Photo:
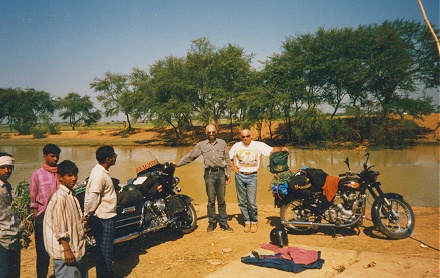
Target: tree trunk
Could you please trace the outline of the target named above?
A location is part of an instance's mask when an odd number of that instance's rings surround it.
[[[126,114],[126,117],[128,125],[128,130],[131,131],[132,129],[130,119],[128,114],[126,112],[125,116]]]

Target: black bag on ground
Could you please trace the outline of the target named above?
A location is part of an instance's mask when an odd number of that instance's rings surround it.
[[[287,152],[283,152],[279,151],[271,154],[269,158],[269,162],[268,169],[271,173],[277,173],[289,170],[288,163],[288,157],[289,153]]]

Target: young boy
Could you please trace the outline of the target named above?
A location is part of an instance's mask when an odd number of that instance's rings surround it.
[[[50,257],[53,258],[54,271],[55,277],[79,277],[84,278],[88,276],[87,258],[85,257],[86,251],[86,245],[83,220],[83,214],[79,203],[72,188],[76,184],[78,177],[78,168],[73,162],[66,160],[58,165],[57,176],[60,182],[59,188],[53,195],[47,207],[44,218],[44,224],[43,228],[44,234],[44,242],[46,250]]]

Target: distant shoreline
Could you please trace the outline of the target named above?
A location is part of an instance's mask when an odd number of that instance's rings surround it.
[[[0,145],[17,146],[42,145],[53,143],[62,146],[97,146],[106,144],[116,146],[161,146],[165,147],[182,146],[189,146],[194,145],[201,140],[205,139],[204,131],[204,127],[200,126],[196,126],[194,131],[190,132],[184,136],[182,140],[178,141],[172,128],[156,128],[148,126],[135,124],[133,131],[129,134],[125,131],[121,125],[117,123],[113,124],[104,124],[90,128],[80,128],[76,130],[63,130],[58,134],[46,134],[46,138],[36,139],[31,135],[19,135],[13,132],[0,131]],[[419,125],[427,129],[432,131],[423,138],[419,139],[415,144],[429,144],[440,145],[440,113],[435,113],[423,118],[423,120],[415,120]],[[220,125],[218,137],[224,139],[230,144],[238,141],[239,127],[235,126],[232,136],[228,125]],[[262,133],[262,140],[274,146],[285,145],[290,144],[281,140],[270,140],[268,125],[263,125]],[[253,139],[258,139],[258,132],[253,127],[251,131]],[[343,148],[343,145],[338,146],[338,148]],[[296,147],[301,148],[301,146]]]

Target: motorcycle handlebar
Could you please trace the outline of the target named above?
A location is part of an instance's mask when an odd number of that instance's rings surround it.
[[[346,173],[339,174],[339,177],[343,177],[356,176],[360,174],[358,173],[350,172],[346,172]]]

